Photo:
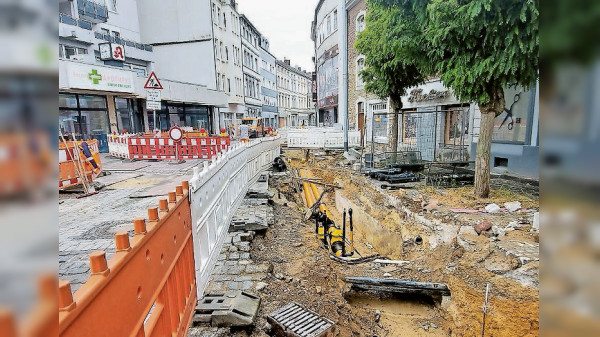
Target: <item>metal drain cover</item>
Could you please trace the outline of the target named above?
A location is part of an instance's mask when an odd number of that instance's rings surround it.
[[[272,331],[275,336],[290,337],[324,337],[332,336],[334,331],[334,322],[326,318],[320,316],[316,313],[303,307],[293,302],[279,309],[267,316],[267,321],[272,327]]]

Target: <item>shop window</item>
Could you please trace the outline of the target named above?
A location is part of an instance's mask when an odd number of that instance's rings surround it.
[[[448,107],[446,113],[445,136],[445,145],[466,145],[467,141],[468,141],[467,137],[469,133],[469,107]]]
[[[403,123],[402,128],[402,143],[407,144],[416,144],[417,136],[417,127],[418,115],[413,111],[403,112],[402,123]]]
[[[504,89],[505,100],[506,107],[502,114],[495,119],[494,123],[493,142],[525,143],[528,123],[533,113],[533,98],[535,94],[534,90],[528,91],[524,91],[516,88]]]
[[[110,130],[106,100],[104,96],[69,94],[59,94],[59,126],[64,135],[69,138],[84,139],[97,139],[99,142],[99,148],[101,152],[108,152],[107,141],[107,136]]]

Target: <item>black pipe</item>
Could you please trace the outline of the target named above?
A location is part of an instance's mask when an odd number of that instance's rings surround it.
[[[349,215],[349,221],[351,236],[351,246],[353,250],[354,248],[354,235],[353,230],[354,232],[353,225],[353,211],[351,207],[348,211]],[[354,255],[354,251],[352,251],[351,253],[350,251],[350,256]]]
[[[318,236],[319,221],[320,215],[320,211],[318,211],[316,212],[315,221],[315,232]]]
[[[346,255],[346,242],[345,244],[346,238],[346,209],[344,209],[343,212],[343,216],[342,235],[342,256],[345,257]]]

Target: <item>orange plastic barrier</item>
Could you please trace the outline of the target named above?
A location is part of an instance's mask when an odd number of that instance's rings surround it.
[[[88,140],[86,141],[92,154],[92,157],[99,169],[95,170],[90,160],[86,158],[82,150],[72,141],[68,141],[66,147],[63,141],[59,142],[59,189],[62,189],[83,183],[82,179],[78,175],[76,166],[77,158],[81,158],[88,183],[90,182],[99,175],[102,166],[99,153],[97,140]],[[77,145],[81,144],[81,141],[77,141]],[[74,147],[77,147],[77,151],[74,152]]]
[[[100,251],[90,254],[90,278],[74,295],[68,281],[60,281],[58,295],[59,317],[59,336],[66,337],[124,336],[147,337],[162,336],[186,336],[197,301],[190,204],[188,196],[189,186],[186,181],[174,191],[168,194],[168,199],[159,199],[159,207],[148,209],[148,220],[140,218],[134,220],[134,237],[130,240],[127,231],[115,234],[116,254],[107,263],[104,252]]]

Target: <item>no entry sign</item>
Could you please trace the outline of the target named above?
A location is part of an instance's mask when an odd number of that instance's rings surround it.
[[[183,137],[183,131],[179,127],[175,126],[169,130],[169,136],[172,140],[176,142],[180,142]]]

